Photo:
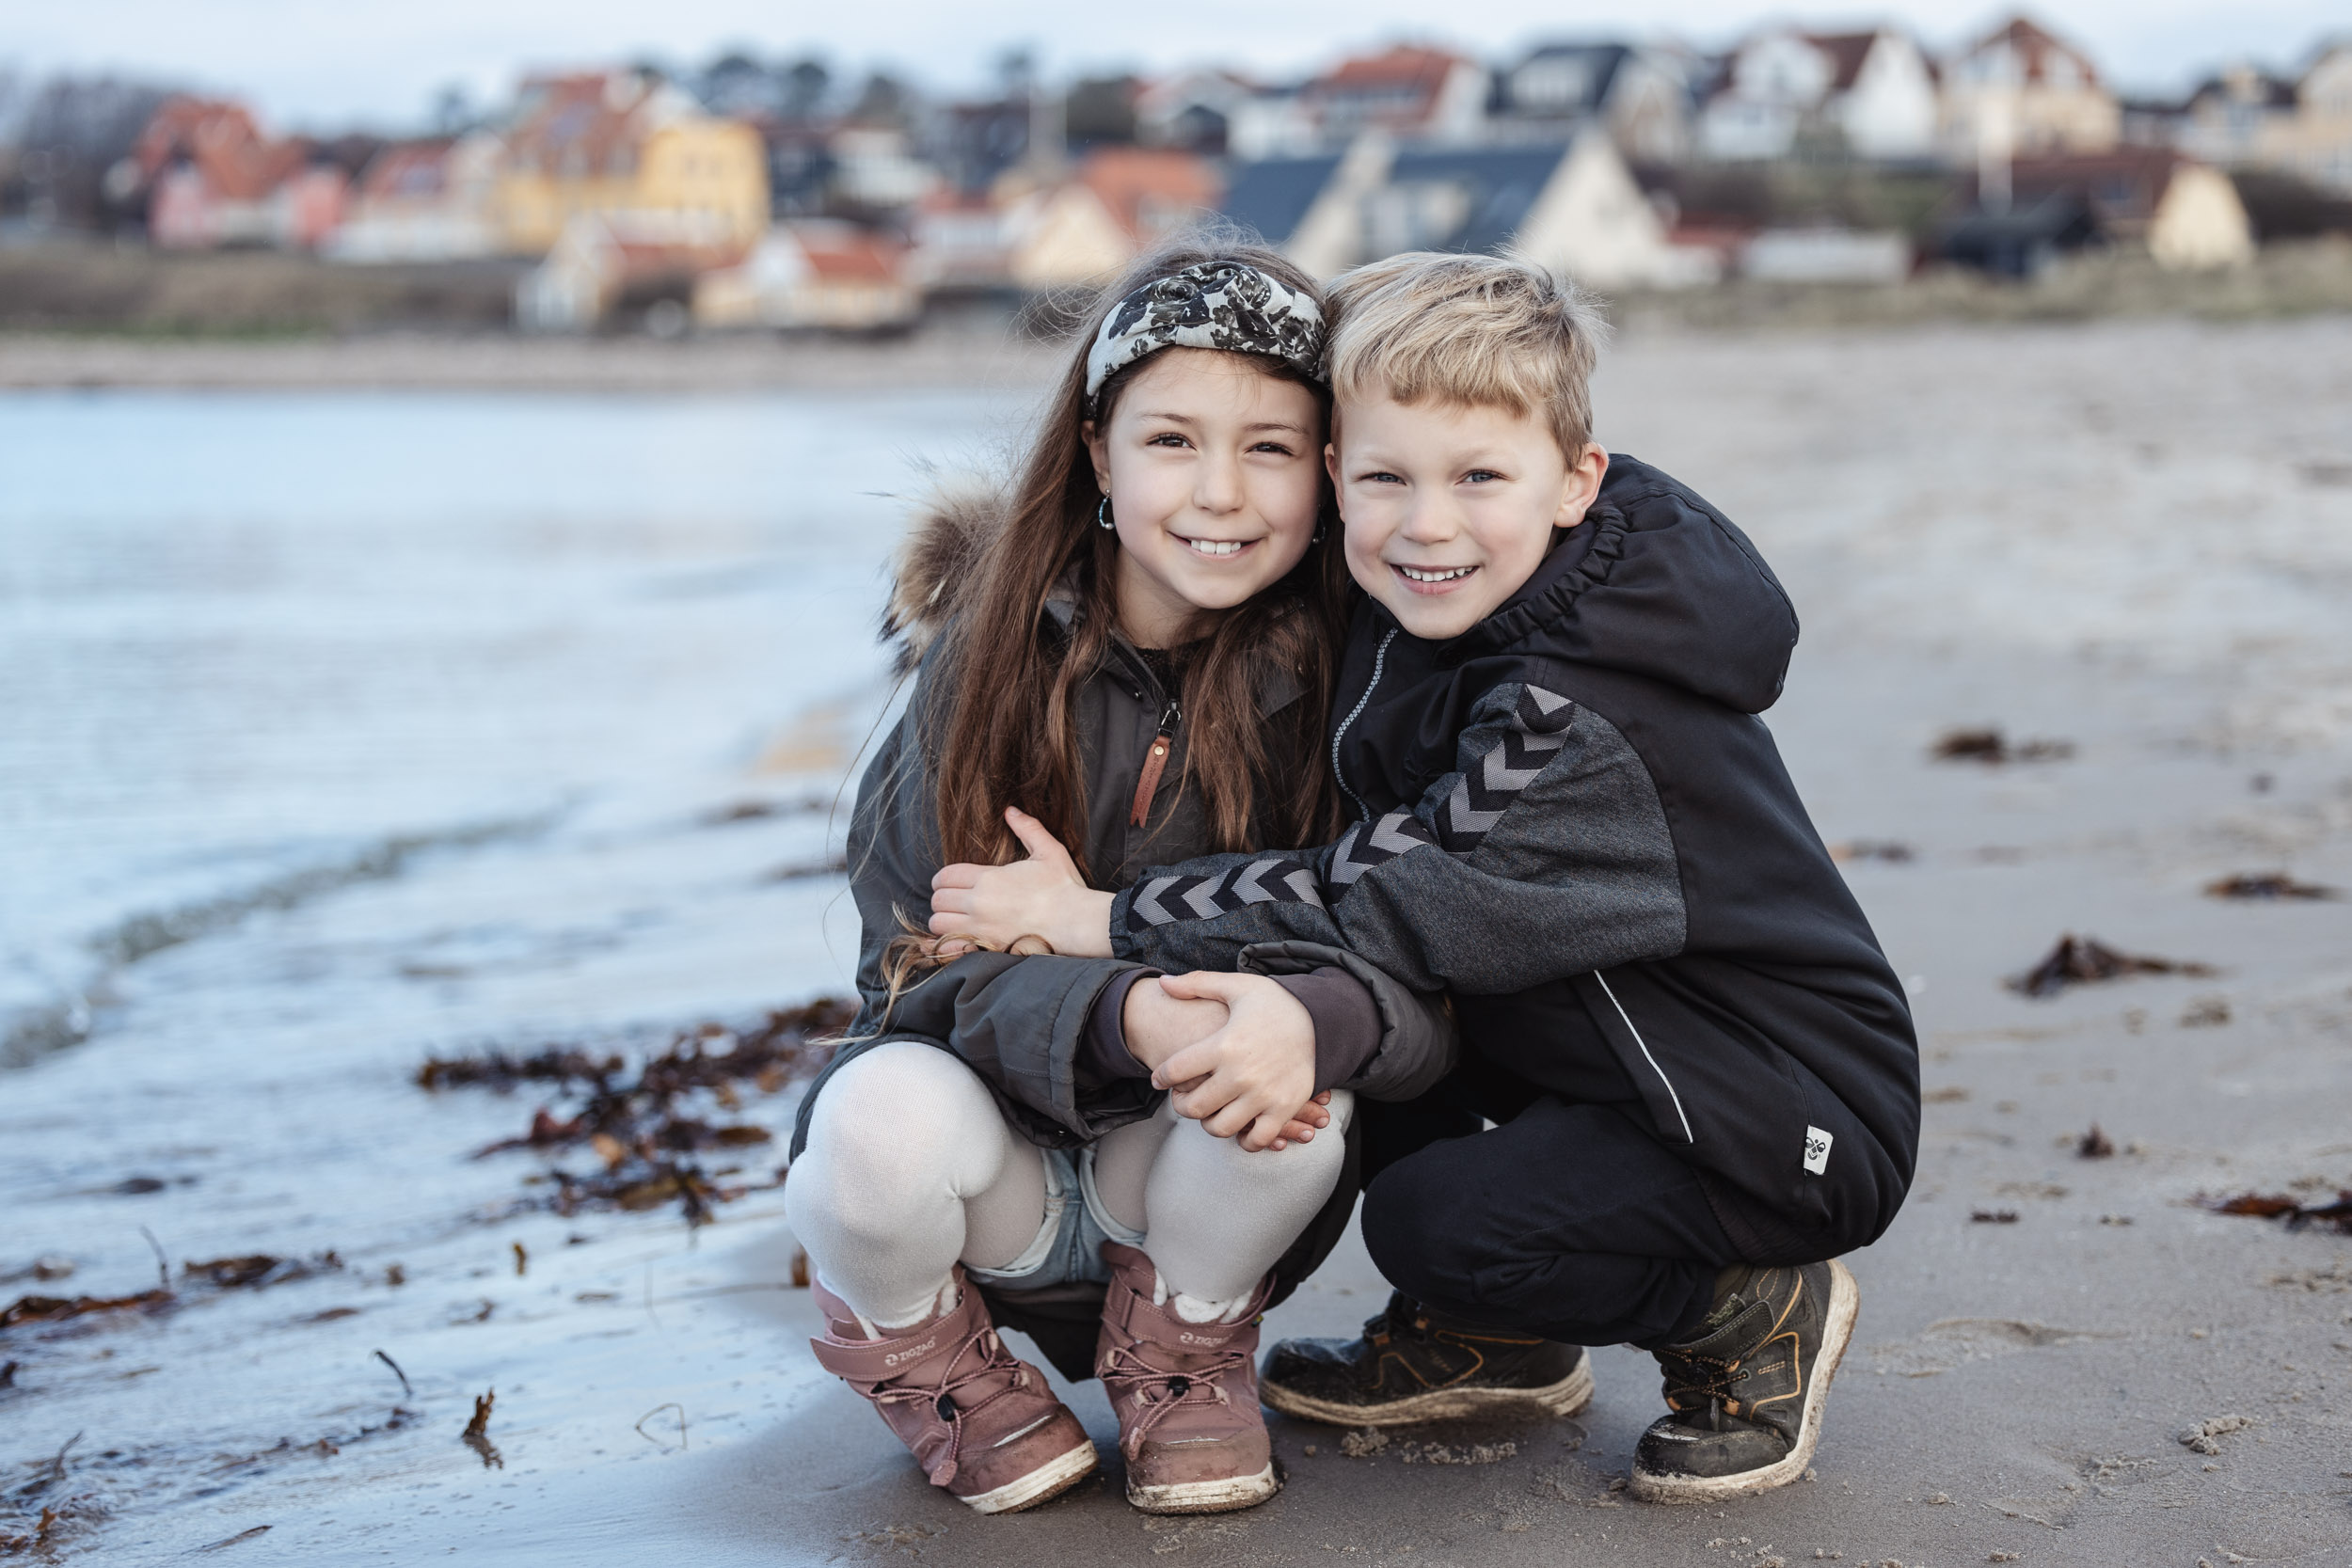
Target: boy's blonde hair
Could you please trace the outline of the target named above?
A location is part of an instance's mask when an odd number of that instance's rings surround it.
[[[1339,399],[1383,395],[1407,406],[1432,399],[1449,404],[1499,407],[1546,422],[1572,465],[1592,439],[1591,377],[1609,328],[1597,296],[1551,270],[1526,260],[1484,255],[1412,252],[1370,263],[1340,276],[1328,290],[1334,324],[1327,349],[1331,386]]]

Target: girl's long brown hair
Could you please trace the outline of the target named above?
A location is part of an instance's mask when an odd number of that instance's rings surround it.
[[[1263,247],[1193,236],[1170,242],[1141,260],[1101,295],[1076,336],[1073,361],[1042,416],[1001,529],[979,558],[943,649],[954,696],[926,739],[946,861],[1002,864],[1019,852],[1002,812],[1015,804],[1042,820],[1091,877],[1087,862],[1088,807],[1073,696],[1105,657],[1119,619],[1115,593],[1116,534],[1095,526],[1101,495],[1080,427],[1108,420],[1120,393],[1149,357],[1113,376],[1095,398],[1086,395],[1087,356],[1104,315],[1132,290],[1205,261],[1242,261],[1320,301],[1321,287],[1284,258]],[[1200,788],[1214,845],[1220,851],[1262,847],[1258,834],[1285,846],[1323,843],[1341,824],[1335,792],[1320,754],[1344,621],[1347,577],[1334,525],[1280,582],[1232,610],[1200,612],[1190,631],[1200,640],[1184,667],[1180,701],[1188,739],[1179,788]],[[1265,720],[1258,712],[1262,683],[1284,671],[1303,689],[1298,699]],[[1066,635],[1047,612],[1048,598],[1065,587],[1078,601]],[[1267,374],[1312,386],[1328,412],[1324,389],[1283,361],[1255,359]],[[1323,516],[1336,515],[1326,492]]]

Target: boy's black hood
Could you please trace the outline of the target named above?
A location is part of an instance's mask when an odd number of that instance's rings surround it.
[[[1745,535],[1706,501],[1662,472],[1629,457],[1613,455],[1599,495],[1583,523],[1565,536],[1520,591],[1469,632],[1429,650],[1441,668],[1497,655],[1545,655],[1656,678],[1746,713],[1761,713],[1778,699],[1798,635],[1797,616],[1780,584]]]

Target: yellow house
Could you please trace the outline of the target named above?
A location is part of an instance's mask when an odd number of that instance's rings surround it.
[[[764,146],[754,127],[704,114],[684,94],[636,73],[596,73],[527,80],[490,203],[501,249],[512,254],[545,255],[575,217],[658,214],[666,228],[707,244],[748,243],[769,228],[770,203]]]

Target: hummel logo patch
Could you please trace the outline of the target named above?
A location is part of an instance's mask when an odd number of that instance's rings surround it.
[[[1817,1127],[1807,1126],[1803,1162],[1805,1171],[1819,1176],[1824,1172],[1834,1139],[1833,1134]]]

